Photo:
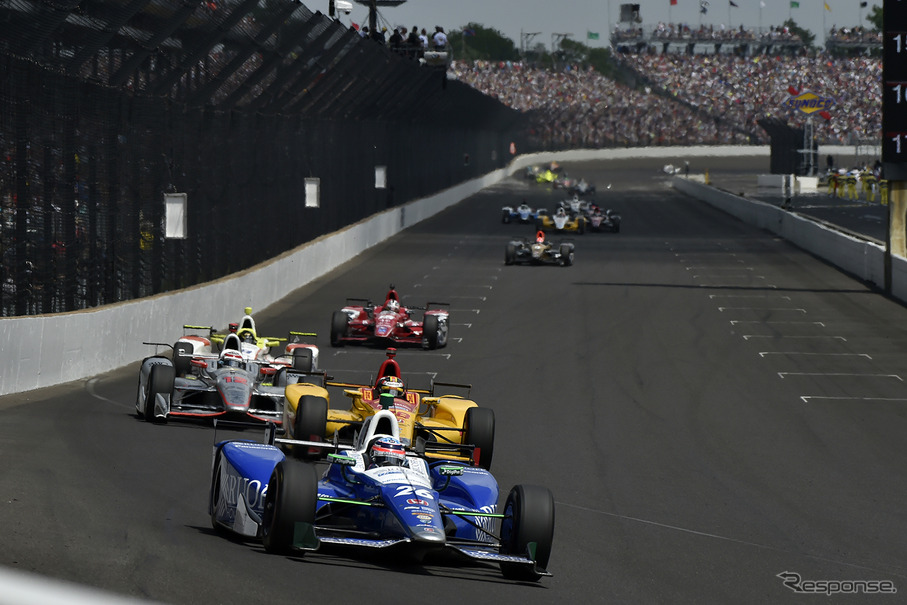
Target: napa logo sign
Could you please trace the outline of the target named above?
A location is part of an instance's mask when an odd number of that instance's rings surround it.
[[[783,105],[791,109],[808,115],[818,112],[825,115],[835,102],[834,98],[820,95],[808,90],[800,92],[792,87],[787,91],[792,95],[784,101]]]

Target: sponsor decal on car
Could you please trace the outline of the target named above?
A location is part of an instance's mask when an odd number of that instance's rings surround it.
[[[428,506],[429,502],[419,499],[407,499],[407,504],[426,506]]]

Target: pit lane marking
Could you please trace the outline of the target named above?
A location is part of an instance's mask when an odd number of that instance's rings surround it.
[[[746,295],[724,294],[710,294],[709,299],[722,298],[745,299],[759,299],[774,298],[790,301],[792,297],[785,295],[778,295],[772,294],[771,296],[767,295]]]
[[[813,400],[832,400],[855,401],[871,401],[894,402],[907,401],[907,398],[896,398],[874,397],[862,397],[840,396],[818,396],[804,395],[799,397],[804,403],[808,403]]]
[[[766,279],[766,277],[762,275],[741,274],[739,275],[705,274],[692,274],[693,279],[741,279]]]
[[[804,314],[808,313],[805,309],[801,308],[766,307],[737,307],[719,306],[718,308],[721,313],[727,310],[745,310],[768,311],[792,311]]]
[[[850,356],[863,357],[871,360],[872,358],[869,354],[861,353],[831,353],[809,352],[783,351],[767,351],[763,352],[758,352],[759,356],[764,358],[769,355],[786,355],[791,356],[795,355],[810,356]]]
[[[903,379],[898,374],[882,374],[860,373],[832,373],[810,372],[779,372],[777,373],[782,379],[791,376],[835,376],[840,377],[844,376],[857,377],[894,378],[903,383]]]
[[[750,335],[743,335],[744,340],[748,340],[752,338],[779,338],[802,339],[836,339],[846,343],[846,338],[842,336],[824,336],[826,335],[818,336],[785,336],[763,335]]]
[[[705,284],[701,283],[697,286],[704,288],[711,288],[715,289],[720,288],[735,288],[739,289],[749,287],[744,285],[738,284],[721,283],[713,284]],[[776,289],[779,287],[774,284],[763,284],[758,286],[748,286],[750,287],[762,289],[768,288],[771,289]]]
[[[730,324],[735,325],[744,323],[767,324],[792,325],[797,324],[804,325],[814,325],[822,327],[826,327],[824,322],[818,321],[773,321],[751,320],[730,320]]]

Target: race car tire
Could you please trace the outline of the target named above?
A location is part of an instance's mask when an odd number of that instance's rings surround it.
[[[293,350],[293,362],[292,366],[294,370],[305,372],[310,372],[314,370],[314,358],[313,351],[309,348],[301,347]]]
[[[302,555],[305,551],[295,551],[293,547],[298,523],[314,524],[317,501],[317,477],[313,466],[290,459],[284,459],[277,464],[270,478],[266,495],[261,527],[263,546],[268,553]]]
[[[325,438],[327,419],[328,402],[324,398],[313,395],[304,395],[299,399],[294,424],[294,438],[298,440],[311,441],[323,441]],[[316,460],[324,457],[326,449],[321,448],[313,448],[294,446],[293,453],[294,457],[305,460]]]
[[[155,419],[154,413],[156,394],[171,394],[172,396],[175,375],[173,366],[162,363],[151,366],[146,389],[143,414],[146,421],[151,422],[166,422],[166,419]]]
[[[490,471],[494,450],[495,432],[495,417],[492,409],[477,407],[472,407],[467,409],[465,416],[463,440],[464,444],[472,445],[479,449],[479,455],[478,466]]]
[[[505,265],[510,265],[514,264],[516,257],[516,245],[512,243],[509,243],[506,248],[505,253]]]
[[[439,338],[439,320],[437,316],[429,315],[424,318],[423,327],[423,348],[433,350],[438,348]]]
[[[334,347],[341,347],[344,345],[343,338],[347,335],[349,318],[347,314],[342,311],[335,311],[332,316],[331,333],[331,345]]]
[[[209,495],[209,509],[212,527],[216,532],[226,532],[227,528],[216,521],[216,512],[220,497],[220,490],[221,486],[220,482],[221,468],[222,460],[220,450],[218,450],[217,457],[212,477],[211,487],[211,491]]]
[[[621,232],[620,231],[620,222],[615,222],[617,223],[614,223],[612,228],[612,232],[617,233]]]
[[[510,214],[505,212],[506,213],[502,213],[502,223],[505,224],[509,224],[511,220]]]
[[[534,555],[537,570],[546,570],[552,549],[555,515],[555,506],[553,496],[548,488],[532,485],[516,485],[509,494],[504,509],[504,517],[501,527],[501,552],[505,554],[525,555],[532,550],[529,545],[534,544]],[[522,581],[537,581],[543,576],[530,566],[512,563],[501,563],[501,571],[505,578]]]
[[[578,216],[577,221],[577,230],[579,234],[584,234],[586,229],[586,222],[584,218]]]
[[[172,357],[172,361],[175,375],[181,377],[190,373],[193,348],[189,343],[183,342],[179,342],[174,345]]]
[[[572,266],[574,259],[574,251],[572,247],[566,244],[562,244],[559,251],[561,256],[561,264],[564,266]]]

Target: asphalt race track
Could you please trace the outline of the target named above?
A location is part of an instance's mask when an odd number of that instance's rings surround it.
[[[399,556],[364,556],[338,551],[288,558],[266,555],[260,545],[232,541],[212,532],[206,510],[214,434],[209,426],[180,423],[149,425],[133,415],[138,364],[65,386],[0,398],[0,566],[81,582],[123,594],[172,604],[433,603],[731,603],[806,602],[778,574],[802,589],[810,581],[889,581],[900,592],[907,591],[907,465],[907,309],[789,244],[667,188],[661,160],[568,165],[566,169],[599,185],[598,199],[623,215],[621,233],[576,235],[576,264],[571,267],[504,266],[504,248],[510,237],[533,235],[534,228],[500,222],[500,206],[525,199],[532,205],[551,205],[563,196],[516,178],[491,188],[389,241],[256,316],[260,331],[279,336],[291,329],[318,331],[322,366],[339,379],[365,380],[384,358],[381,349],[329,347],[330,316],[349,297],[381,298],[391,282],[411,306],[438,299],[452,303],[451,344],[440,351],[402,350],[398,357],[410,385],[428,384],[429,379],[472,383],[472,398],[496,411],[497,435],[493,468],[504,496],[516,482],[547,485],[558,503],[551,576],[531,585],[505,581],[493,565],[463,566],[441,559],[418,566]],[[750,159],[711,161],[712,173],[768,170]],[[138,325],[122,338],[155,340]],[[207,322],[205,317],[173,317],[174,324]],[[876,586],[826,583],[822,590]],[[874,600],[893,603],[898,597],[877,595]],[[237,292],[237,318],[245,299]]]

